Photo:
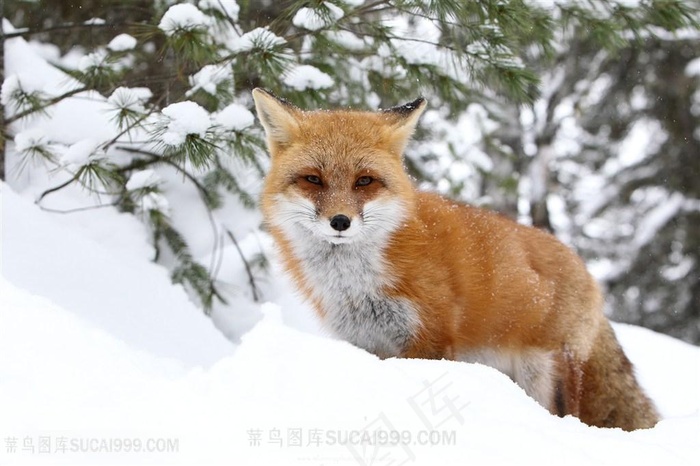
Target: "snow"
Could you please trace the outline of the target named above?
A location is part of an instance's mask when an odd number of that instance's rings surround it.
[[[58,217],[42,211],[30,201],[18,195],[4,183],[2,189],[2,271],[3,279],[62,308],[70,310],[70,315],[91,327],[110,334],[111,338],[128,347],[133,354],[144,353],[183,367],[209,366],[231,352],[232,345],[224,339],[202,312],[191,303],[182,287],[173,285],[165,269],[150,262],[153,249],[145,244],[147,235],[140,223],[131,215],[119,213],[113,209],[101,209],[92,227],[82,221],[80,216]],[[77,365],[71,370],[84,373],[86,378],[91,371],[99,369],[79,359],[72,362]],[[42,345],[42,339],[32,339],[33,331],[22,336],[31,340],[36,347],[53,352],[51,344]],[[60,335],[59,331],[37,319],[32,326]],[[2,358],[2,380],[7,380],[4,370],[7,358]],[[12,307],[2,303],[3,312],[10,313]],[[35,378],[42,375],[37,365]],[[85,332],[87,340],[94,331]],[[1,354],[17,354],[13,351]]]
[[[13,356],[0,359],[0,395],[6,401],[0,421],[0,442],[19,439],[15,453],[0,445],[0,463],[112,465],[116,462],[174,464],[216,464],[227,462],[255,465],[317,464],[327,457],[352,464],[460,464],[466,457],[473,464],[559,464],[564,457],[569,464],[693,464],[698,457],[700,349],[645,329],[619,324],[614,328],[645,387],[665,418],[655,429],[633,432],[588,427],[571,417],[561,419],[547,413],[504,375],[482,365],[445,361],[389,359],[383,361],[347,343],[326,337],[322,332],[291,328],[289,316],[308,312],[307,306],[279,297],[283,307],[270,303],[256,306],[263,318],[235,345],[227,342],[178,285],[173,285],[164,269],[133,250],[136,239],[132,217],[112,211],[101,220],[103,233],[86,235],[80,224],[43,211],[2,184],[2,276],[0,280],[0,353]],[[162,451],[121,453],[113,449],[114,439],[161,440]],[[21,449],[27,438],[38,445],[39,437],[50,438],[53,452],[42,455]],[[77,438],[112,442],[112,451],[97,443],[81,452]],[[132,239],[118,247],[106,233]],[[55,445],[67,443],[66,452],[55,451]]]
[[[601,1],[585,2],[578,0],[527,0],[527,3],[540,8],[551,10],[560,7],[570,7],[583,8],[590,11],[592,13],[596,13],[600,16],[607,16],[612,8],[608,3],[616,4],[622,7],[633,9],[638,8],[643,0],[621,0]]]
[[[164,107],[161,113],[169,118],[165,131],[161,138],[166,145],[176,146],[185,142],[187,135],[193,134],[203,138],[207,130],[211,125],[211,119],[209,113],[199,105],[194,102],[188,101],[183,101]]]
[[[204,10],[214,10],[218,11],[222,13],[231,19],[237,21],[240,8],[236,1],[232,0],[199,0],[199,7]]]
[[[616,3],[623,7],[634,9],[639,7],[642,1],[643,0],[614,0],[615,2]]]
[[[317,68],[310,65],[300,65],[293,68],[284,76],[283,80],[286,85],[298,91],[303,91],[307,89],[311,89],[315,90],[328,88],[333,86],[334,82],[332,78],[327,74],[321,71]]]
[[[30,129],[19,133],[14,137],[15,150],[19,153],[30,151],[34,148],[45,146],[48,142],[45,134],[41,129],[35,128],[37,129]]]
[[[134,49],[137,44],[137,39],[132,36],[128,34],[123,33],[116,36],[111,40],[107,46],[108,49],[114,52],[123,52],[128,51]]]
[[[71,145],[62,152],[60,159],[62,165],[72,168],[78,168],[89,163],[94,157],[99,143],[97,140],[90,138],[86,138]]]
[[[269,237],[260,230],[260,214],[231,203],[207,217],[195,188],[169,167],[133,172],[127,186],[138,205],[135,216],[108,206],[110,198],[91,197],[74,185],[42,199],[41,207],[64,210],[81,207],[91,209],[69,214],[46,212],[36,204],[39,193],[68,179],[71,173],[36,166],[17,174],[18,153],[38,144],[64,148],[63,160],[80,165],[119,132],[109,117],[116,105],[136,110],[152,96],[147,90],[120,88],[107,99],[96,93],[80,93],[36,116],[13,123],[7,145],[8,184],[0,183],[1,220],[0,237],[0,404],[0,464],[244,464],[249,465],[340,464],[596,464],[694,464],[700,455],[697,435],[700,428],[700,349],[638,327],[615,325],[615,329],[643,384],[665,418],[655,429],[630,433],[587,427],[574,418],[554,418],[506,377],[489,367],[449,361],[379,359],[343,341],[332,339],[323,331],[308,304],[302,303],[282,274]],[[193,257],[203,264],[218,263],[216,279],[229,304],[214,306],[211,319],[193,304],[182,286],[174,284],[166,268],[153,262],[152,232],[137,218],[153,208],[165,212],[188,241]],[[474,103],[454,126],[440,127],[439,168],[455,179],[494,167],[478,143],[496,127],[483,107]],[[183,102],[163,109],[164,127],[172,140],[205,134],[213,123],[230,131],[249,127],[253,120],[248,108],[234,103],[211,116],[194,102]],[[6,41],[6,72],[16,81],[34,79],[33,87],[52,97],[76,86],[69,76],[50,66],[22,38]],[[212,237],[227,229],[236,236],[243,256],[250,260],[262,254],[271,260],[270,275],[258,276],[263,304],[250,299],[246,273],[237,249],[229,242],[212,249]],[[670,213],[690,202],[667,196],[634,239],[643,239],[671,218]],[[283,45],[285,41],[262,28],[242,36],[237,43],[244,51],[263,44]],[[165,440],[171,451],[124,452],[124,441]],[[464,148],[459,165],[444,164],[451,145]],[[242,187],[256,194],[258,180],[239,170]],[[103,155],[118,164],[130,160],[115,150]],[[677,277],[689,265],[681,261],[675,270],[660,271]],[[437,113],[426,112],[424,123],[442,121]],[[155,185],[159,191],[140,195],[139,189]],[[80,440],[98,440],[81,451]]]
[[[206,65],[199,71],[190,77],[189,82],[192,87],[187,94],[188,96],[200,89],[212,95],[216,95],[218,85],[224,82],[233,80],[233,73],[230,65]]]
[[[125,186],[127,190],[132,191],[141,189],[153,186],[158,184],[161,180],[155,171],[151,169],[146,169],[144,170],[136,171],[132,173],[130,177]]]
[[[661,123],[657,120],[646,118],[641,118],[632,125],[628,135],[623,140],[620,144],[617,160],[614,162],[619,162],[620,167],[615,164],[610,163],[606,169],[611,170],[616,170],[621,167],[629,167],[639,163],[652,154],[658,151],[661,145],[665,142],[668,137]]]
[[[71,90],[82,87],[81,83],[55,67],[50,65],[21,37],[10,38],[5,41],[5,69],[6,81],[16,74],[18,81],[27,92],[38,91],[47,96],[59,95]],[[7,20],[3,20],[3,29],[9,32],[13,28]],[[4,83],[3,88],[3,95],[6,91]]]
[[[474,103],[469,105],[456,122],[450,122],[437,110],[427,110],[421,119],[421,123],[432,131],[435,136],[433,140],[420,145],[418,152],[422,154],[427,154],[431,157],[438,156],[429,167],[438,181],[438,190],[442,193],[454,193],[454,186],[463,185],[461,195],[475,202],[479,195],[474,179],[478,178],[479,172],[490,173],[494,168],[494,164],[483,145],[483,141],[488,138],[489,134],[498,128],[498,124],[490,118],[487,111],[482,105]]]
[[[229,48],[232,52],[237,53],[245,52],[257,49],[267,50],[286,44],[286,40],[285,39],[274,34],[266,28],[258,27],[231,41]]]
[[[190,30],[194,30],[199,28],[208,27],[210,23],[209,17],[195,6],[188,3],[182,3],[171,6],[162,17],[158,27],[167,35],[170,36],[180,31]]]
[[[167,216],[170,216],[170,206],[169,202],[165,196],[159,193],[153,192],[149,192],[143,196],[138,199],[139,204],[137,205],[142,212],[155,211],[161,212]]]
[[[683,257],[679,263],[673,266],[663,267],[660,271],[661,275],[668,281],[676,281],[685,278],[695,265],[695,261],[690,257]]]
[[[11,74],[4,80],[0,94],[0,103],[6,106],[10,105],[16,94],[29,94],[42,91],[41,79],[36,76],[28,74]]]
[[[685,75],[689,77],[700,77],[700,57],[692,60],[687,63],[685,70]]]
[[[297,27],[313,31],[329,27],[344,17],[344,11],[336,5],[329,2],[323,2],[319,8],[313,8],[303,7],[299,9],[292,19],[292,23]],[[323,9],[325,11],[319,11]]]
[[[640,249],[645,246],[654,239],[660,230],[679,212],[682,207],[684,202],[684,198],[682,194],[676,192],[671,194],[663,193],[657,205],[649,212],[645,216],[640,222],[635,232],[633,243]]]
[[[119,110],[126,109],[139,113],[143,113],[145,110],[144,104],[154,96],[149,88],[141,87],[134,88],[122,87],[117,87],[106,101]]]
[[[237,131],[243,130],[253,125],[255,121],[255,117],[248,109],[241,105],[233,103],[229,105],[213,116],[214,122],[219,125],[228,130]]]
[[[103,67],[107,64],[107,55],[106,51],[100,49],[85,56],[81,58],[78,64],[78,68],[81,72],[85,73],[90,71],[91,69]]]
[[[88,25],[102,25],[106,24],[106,21],[105,20],[101,18],[96,17],[85,21],[83,24]]]
[[[463,60],[449,49],[439,46],[442,34],[440,28],[432,21],[426,18],[417,18],[408,22],[406,17],[396,17],[384,22],[384,26],[390,28],[393,38],[389,40],[390,47],[386,44],[381,44],[377,51],[377,55],[387,60],[391,60],[397,55],[401,56],[408,64],[433,66],[445,75],[460,80],[469,80],[468,72],[465,76],[465,68],[459,65]],[[389,78],[395,73],[398,79],[403,79],[406,71],[395,66],[390,66],[387,70],[375,69]],[[372,64],[372,68],[377,68],[377,64]]]
[[[325,31],[324,34],[327,39],[340,45],[349,50],[356,51],[360,51],[366,49],[371,43],[371,38],[361,38],[349,31],[341,30],[335,31]]]

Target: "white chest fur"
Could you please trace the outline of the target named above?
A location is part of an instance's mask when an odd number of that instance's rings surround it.
[[[405,349],[408,342],[415,334],[419,324],[416,309],[408,299],[387,296],[384,290],[392,283],[384,263],[381,245],[374,243],[363,242],[344,244],[334,244],[306,236],[292,241],[294,251],[303,264],[302,270],[313,295],[321,304],[325,313],[325,324],[337,336],[381,357],[397,356]]]

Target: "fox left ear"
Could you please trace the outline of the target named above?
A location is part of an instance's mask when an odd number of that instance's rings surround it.
[[[392,149],[401,156],[414,131],[420,117],[427,105],[427,101],[421,97],[411,102],[398,106],[386,109],[380,111],[390,118],[389,123],[392,128]]]
[[[256,88],[252,92],[257,114],[265,130],[268,140],[268,146],[272,150],[274,146],[287,144],[291,141],[298,126],[299,109],[285,100],[279,98],[270,92],[260,88]]]

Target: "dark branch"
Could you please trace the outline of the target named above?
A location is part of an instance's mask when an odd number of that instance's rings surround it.
[[[254,302],[259,302],[259,296],[257,287],[253,273],[249,263],[245,257],[234,235],[227,228],[226,232],[228,236],[231,240],[235,247],[244,265],[252,292]]]
[[[108,23],[96,24],[74,23],[65,24],[39,29],[24,29],[5,34],[5,38],[8,39],[46,33],[63,30],[102,28],[116,28],[130,25],[130,23]]]

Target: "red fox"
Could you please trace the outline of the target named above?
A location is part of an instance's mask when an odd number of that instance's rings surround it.
[[[623,352],[603,311],[601,292],[580,258],[552,235],[483,209],[457,203],[435,194],[417,191],[403,167],[402,154],[427,103],[423,99],[378,112],[349,111],[304,111],[262,89],[253,90],[257,113],[266,133],[271,162],[260,200],[264,219],[280,251],[285,268],[328,328],[337,336],[380,357],[431,358],[483,363],[504,372],[554,415],[574,415],[589,425],[630,430],[653,427],[659,419],[655,408],[636,381],[631,364]]]

